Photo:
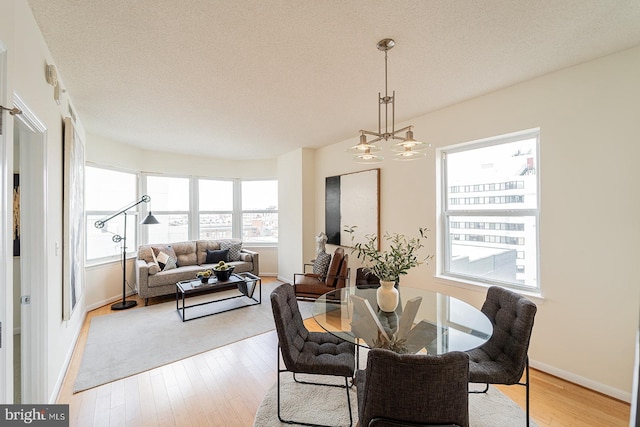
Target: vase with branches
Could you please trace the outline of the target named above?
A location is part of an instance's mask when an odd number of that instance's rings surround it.
[[[365,242],[355,242],[354,232],[358,226],[346,226],[344,231],[350,234],[353,248],[352,253],[356,253],[358,258],[364,263],[366,267],[382,281],[399,282],[400,276],[407,274],[410,269],[418,266],[433,258],[433,255],[420,256],[420,250],[425,247],[423,243],[427,236],[428,229],[422,227],[418,228],[419,233],[418,237],[411,237],[398,233],[385,232],[381,242],[389,246],[387,250],[378,250],[378,236],[374,234],[365,235]]]

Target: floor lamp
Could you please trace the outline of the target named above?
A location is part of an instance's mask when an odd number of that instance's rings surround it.
[[[112,219],[124,213],[124,228],[123,237],[117,234],[112,237],[112,241],[116,243],[122,242],[122,268],[123,272],[122,295],[122,301],[114,304],[111,307],[112,310],[124,310],[136,306],[137,302],[134,300],[126,301],[126,257],[127,211],[141,203],[147,203],[151,200],[148,195],[144,195],[138,200],[132,203],[115,213],[109,216],[95,222],[95,227],[100,229],[104,228],[105,224]],[[147,216],[140,224],[148,225],[153,224],[157,224],[160,222],[149,212]]]

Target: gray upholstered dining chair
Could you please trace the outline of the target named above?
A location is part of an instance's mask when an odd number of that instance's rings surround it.
[[[480,347],[466,352],[470,358],[469,375],[469,382],[474,383],[486,383],[486,388],[478,393],[487,393],[490,384],[519,385],[526,386],[526,425],[529,426],[529,374],[528,349],[537,308],[535,304],[526,298],[514,292],[498,286],[493,286],[488,289],[486,298],[481,310],[491,321],[493,325],[493,333],[490,339]],[[526,380],[521,381],[524,372]]]
[[[293,379],[298,383],[326,386],[341,387],[346,389],[348,407],[351,426],[353,421],[349,391],[350,387],[349,382],[354,377],[355,367],[355,348],[354,344],[346,342],[328,333],[308,331],[303,322],[294,290],[291,284],[282,284],[271,293],[270,298],[278,339],[277,411],[280,422],[313,426],[318,424],[282,419],[280,408],[280,377],[281,373],[289,371],[293,373]],[[296,373],[305,374],[313,374],[344,377],[345,385],[339,385],[296,380]],[[280,358],[281,353],[285,368],[281,369]]]
[[[395,426],[399,425],[416,426],[428,425],[468,427],[469,423],[468,404],[468,381],[469,357],[463,352],[451,352],[441,355],[411,354],[399,354],[389,350],[371,349],[368,354],[366,369],[357,372],[355,381],[357,386],[359,426]]]

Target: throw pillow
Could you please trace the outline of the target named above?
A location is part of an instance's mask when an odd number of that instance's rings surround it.
[[[176,254],[170,246],[166,246],[161,248],[157,247],[153,247],[152,249],[161,271],[165,271],[173,269],[178,267]]]
[[[222,250],[229,249],[228,257],[228,261],[240,261],[240,254],[242,247],[242,242],[224,241],[220,241],[220,247]]]
[[[225,262],[229,261],[229,249],[221,250],[210,250],[206,249],[206,257],[205,264],[216,264],[221,261],[225,261]]]
[[[313,264],[313,273],[318,275],[322,277],[326,277],[329,266],[331,259],[331,255],[324,252],[319,252],[316,257]]]
[[[160,268],[157,259],[152,249],[151,253],[153,258],[153,262],[149,263],[149,267],[148,269],[149,275],[154,275],[160,271]]]

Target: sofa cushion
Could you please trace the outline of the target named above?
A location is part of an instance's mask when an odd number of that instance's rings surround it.
[[[155,263],[149,263],[149,267],[148,272],[149,275],[153,275],[156,274],[161,271],[159,266],[157,262]]]
[[[167,271],[178,267],[177,262],[177,258],[172,250],[169,252],[173,252],[173,256],[169,254],[167,249],[161,249],[153,246],[154,257],[161,271]],[[170,246],[167,247],[171,248]]]
[[[148,262],[148,274],[151,275],[157,274],[161,270],[158,263],[157,259],[153,250],[151,250],[151,253],[153,257],[153,261],[152,262]]]
[[[175,293],[175,286],[178,281],[195,280],[197,272],[202,270],[201,266],[194,265],[196,266],[190,266],[182,267],[168,271],[162,271],[155,275],[148,277],[148,285],[150,288],[154,288],[166,286],[167,290],[166,294],[170,294]]]
[[[253,262],[253,256],[251,253],[243,252],[240,255],[240,261],[252,263],[250,262]]]
[[[160,271],[171,270],[171,269],[179,267],[178,262],[178,258],[176,254],[171,245],[160,245],[158,246],[152,246],[151,250],[153,254],[153,258],[154,262],[157,262],[159,267],[160,267]]]
[[[224,241],[220,241],[220,247],[222,250],[227,249],[229,250],[228,261],[240,261],[240,254],[242,247],[242,242],[226,240],[222,240]]]
[[[233,273],[251,272],[253,265],[251,262],[247,262],[241,261],[233,262],[229,261],[227,264],[234,267]],[[200,266],[200,269],[208,269],[212,268],[218,264],[216,262],[211,264],[204,264]]]
[[[221,250],[218,240],[196,240],[196,246],[197,264],[201,265],[206,264],[206,260],[207,250]]]
[[[207,249],[206,252],[207,254],[205,262],[207,264],[216,264],[221,261],[225,262],[229,261],[229,249],[221,250],[211,250]]]
[[[187,241],[183,242],[175,242],[170,244],[174,250],[177,257],[177,262],[179,267],[190,265],[198,265],[198,259],[196,253],[196,246],[195,242],[191,241]]]

